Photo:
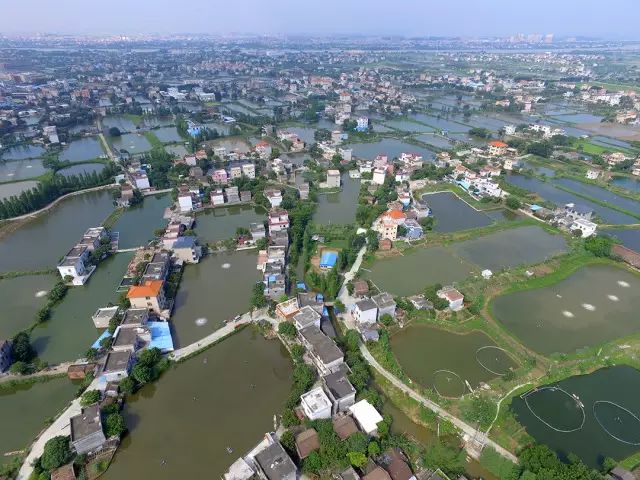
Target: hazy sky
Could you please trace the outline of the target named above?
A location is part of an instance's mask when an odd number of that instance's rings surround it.
[[[515,0],[295,0],[186,0],[0,0],[0,33],[35,32],[108,34],[113,33],[224,33],[235,32],[258,33],[334,33],[428,35],[460,35],[465,36],[506,35],[519,32],[639,38],[640,0],[535,0],[527,2]]]

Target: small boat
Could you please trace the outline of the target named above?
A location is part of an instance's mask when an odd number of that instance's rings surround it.
[[[226,449],[229,454],[233,453],[233,449],[232,448],[228,446],[227,448],[226,446]]]

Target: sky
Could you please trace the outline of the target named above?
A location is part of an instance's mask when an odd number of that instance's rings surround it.
[[[189,0],[184,2],[172,0],[0,0],[0,34],[31,33],[35,32],[68,34],[199,33],[211,34],[244,33],[273,34],[344,34],[426,36],[503,36],[519,33],[549,33],[611,38],[639,39],[640,0],[535,0],[531,2],[520,2],[516,0],[231,0]]]

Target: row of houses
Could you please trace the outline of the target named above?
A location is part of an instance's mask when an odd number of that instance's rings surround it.
[[[103,241],[110,242],[108,233],[104,227],[92,227],[85,231],[80,241],[72,248],[67,253],[58,264],[57,267],[59,273],[63,279],[71,276],[71,283],[75,286],[84,285],[94,271],[96,267],[89,262],[89,258],[92,252],[96,251],[102,245]]]

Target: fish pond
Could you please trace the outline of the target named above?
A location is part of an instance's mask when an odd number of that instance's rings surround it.
[[[616,238],[626,247],[637,252],[640,252],[640,229],[607,229],[601,232],[612,236]]]
[[[422,199],[427,202],[435,219],[435,223],[434,230],[442,233],[447,233],[486,226],[492,224],[492,219],[482,212],[474,209],[452,192],[440,192],[436,193],[428,194],[423,195]]]
[[[561,458],[566,459],[571,452],[591,467],[598,468],[606,457],[620,460],[640,451],[640,410],[637,393],[640,389],[640,372],[628,366],[616,366],[601,369],[587,375],[574,376],[553,384],[541,386],[513,399],[511,405],[511,409],[528,433],[538,442],[547,445],[558,453]]]
[[[176,348],[183,347],[197,341],[223,326],[223,321],[231,319],[235,316],[249,311],[252,288],[260,278],[257,268],[257,249],[230,253],[209,254],[197,264],[186,266],[175,301],[175,309],[171,320],[174,333],[173,338]]]
[[[4,435],[0,435],[0,465],[9,463],[12,457],[4,454],[28,448],[39,432],[45,428],[48,419],[55,417],[74,397],[78,387],[66,378],[56,378],[43,382],[37,382],[30,385],[26,384],[12,387],[2,386],[0,390],[0,422],[3,426]]]
[[[163,216],[166,208],[170,206],[172,201],[170,194],[159,194],[161,195],[145,196],[143,204],[126,209],[122,215],[112,227],[113,231],[119,232],[119,248],[124,249],[132,248],[146,245],[149,241],[154,239],[154,230],[164,228],[168,222]]]
[[[68,177],[75,175],[89,174],[96,173],[100,173],[105,167],[105,165],[101,163],[82,163],[65,168],[56,172],[58,174]]]
[[[113,146],[119,150],[124,150],[133,155],[134,154],[142,153],[151,150],[151,145],[147,139],[142,135],[133,133],[130,133],[115,137],[110,137],[110,140]]]
[[[57,279],[52,275],[31,275],[19,277],[0,279],[0,303],[3,307],[0,311],[0,338],[5,339],[13,337],[16,333],[29,327],[34,323],[36,312],[47,303],[46,295]]]
[[[58,260],[70,250],[78,241],[87,228],[100,225],[113,210],[113,201],[111,193],[107,190],[76,195],[65,199],[50,210],[0,238],[0,271],[25,271],[55,268]],[[46,238],[46,245],[42,242]]]
[[[18,196],[23,192],[31,189],[37,187],[39,182],[27,180],[26,181],[11,183],[0,184],[0,200],[14,196]]]
[[[20,160],[5,162],[0,162],[0,183],[26,179],[38,177],[48,171],[43,165],[42,160],[38,159],[26,159],[24,160]]]
[[[79,162],[91,160],[101,157],[105,155],[100,141],[94,137],[87,137],[71,142],[68,146],[63,149],[59,156],[59,161]]]
[[[18,146],[10,147],[0,155],[0,160],[4,161],[21,160],[40,157],[46,152],[45,148],[39,145],[20,145]]]
[[[496,298],[491,305],[494,316],[520,339],[525,345],[542,354],[550,354],[556,352],[569,353],[581,348],[593,346],[638,332],[637,312],[640,308],[640,298],[637,294],[640,289],[640,276],[614,265],[589,265],[581,268],[563,280],[548,286],[504,294]]]
[[[516,364],[509,354],[495,344],[487,335],[478,331],[462,334],[451,332],[426,325],[412,325],[391,336],[392,349],[399,363],[405,372],[412,380],[444,397],[459,397],[469,392],[469,385],[474,389],[481,384],[508,373]]]
[[[102,477],[106,479],[130,480],[148,478],[172,480],[176,478],[221,478],[231,464],[257,444],[267,431],[273,431],[273,417],[281,412],[290,391],[292,379],[292,366],[289,356],[279,341],[265,339],[250,328],[246,328],[208,350],[171,368],[155,383],[146,386],[134,395],[127,398],[124,413],[129,432],[123,441],[108,471]]]
[[[151,131],[161,142],[166,143],[179,142],[183,141],[183,139],[178,132],[176,127],[163,127]]]
[[[341,176],[342,187],[339,193],[335,193],[319,194],[317,209],[313,217],[313,222],[321,224],[349,224],[354,222],[358,203],[358,196],[360,188],[360,181],[349,177],[346,173]]]
[[[619,176],[614,176],[612,180],[611,179],[611,184],[616,186],[627,190],[636,192],[640,192],[640,179],[636,178],[625,177]]]
[[[419,123],[401,119],[391,120],[385,122],[385,125],[394,129],[405,132],[415,133],[419,133],[434,132],[435,129],[429,126]]]
[[[251,223],[263,223],[266,219],[266,212],[264,208],[258,206],[244,205],[234,205],[236,206],[221,207],[206,209],[197,215],[196,219],[195,228],[199,238],[204,242],[208,242],[213,243],[235,237],[236,229],[240,227],[249,229]]]
[[[121,253],[112,256],[99,264],[96,270],[85,285],[71,288],[62,302],[54,308],[50,319],[33,330],[31,336],[32,343],[40,358],[52,364],[75,360],[82,357],[99,335],[98,331],[90,318],[98,308],[117,303],[121,294],[115,291],[126,272],[127,266],[133,255],[129,253]]]
[[[398,157],[404,152],[409,153],[416,153],[422,156],[424,160],[430,160],[435,158],[435,153],[426,148],[406,143],[396,139],[386,138],[377,142],[365,143],[357,143],[347,145],[353,149],[353,155],[360,158],[372,160],[379,155],[386,155],[391,159]]]

